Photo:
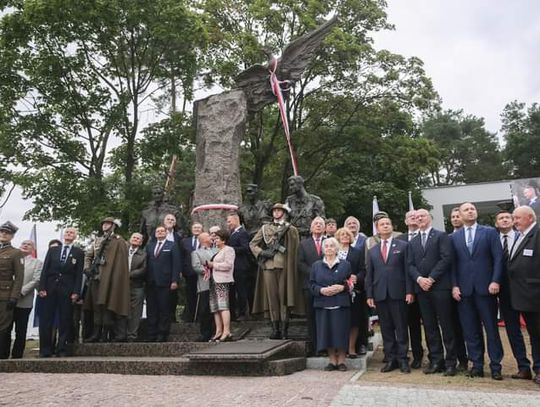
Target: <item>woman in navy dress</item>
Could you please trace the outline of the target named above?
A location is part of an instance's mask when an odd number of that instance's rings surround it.
[[[339,244],[335,238],[323,239],[322,246],[324,255],[323,259],[314,263],[310,275],[310,287],[312,291],[316,325],[318,351],[327,350],[329,358],[329,364],[324,368],[328,371],[337,370],[346,371],[345,359],[349,341],[350,321],[350,299],[348,279],[351,274],[351,265],[345,260],[339,260],[337,256]]]

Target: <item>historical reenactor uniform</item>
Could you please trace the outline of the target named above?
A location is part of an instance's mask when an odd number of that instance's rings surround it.
[[[122,237],[114,232],[114,227],[120,225],[118,220],[108,217],[103,220],[101,224],[109,223],[113,226],[104,232],[102,236],[96,238],[86,251],[85,258],[84,271],[89,280],[87,292],[85,298],[85,309],[93,311],[94,329],[93,335],[88,339],[89,342],[104,341],[109,341],[111,332],[115,341],[125,341],[127,337],[127,318],[130,307],[130,282],[128,262],[128,244]]]
[[[21,294],[24,275],[24,257],[21,251],[11,246],[11,240],[18,229],[12,222],[8,221],[0,226],[0,330],[0,358],[6,359],[9,355],[9,351],[10,341],[6,340],[11,336],[11,328],[13,317],[14,309]]]
[[[299,235],[297,229],[285,220],[285,213],[289,213],[289,208],[285,205],[277,203],[272,207],[274,219],[273,223],[263,224],[250,243],[250,249],[259,262],[259,272],[257,276],[253,312],[269,314],[272,324],[272,332],[271,339],[278,339],[282,338],[281,327],[283,322],[283,337],[287,336],[289,313],[304,315],[305,311],[302,290],[302,282],[297,273],[297,253],[299,242]]]

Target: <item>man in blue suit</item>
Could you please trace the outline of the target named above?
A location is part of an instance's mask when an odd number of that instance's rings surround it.
[[[497,324],[497,294],[499,293],[503,266],[503,253],[498,234],[494,228],[477,224],[478,213],[475,206],[469,202],[460,205],[460,213],[464,224],[463,228],[452,234],[451,238],[455,255],[455,259],[452,276],[453,282],[452,296],[459,302],[458,307],[460,319],[470,359],[474,365],[469,372],[469,377],[483,377],[484,357],[484,345],[482,331],[482,324],[487,334],[487,347],[490,360],[491,376],[494,380],[502,380],[501,369],[501,362],[503,355],[503,350]]]
[[[43,313],[40,317],[40,357],[50,357],[52,353],[52,332],[55,316],[58,312],[59,318],[57,356],[62,357],[67,355],[67,345],[68,339],[71,335],[72,323],[73,302],[77,301],[81,293],[84,252],[73,244],[77,237],[77,230],[70,227],[65,229],[63,245],[50,248],[44,261],[39,286],[39,295],[43,300]]]
[[[415,300],[412,291],[412,283],[407,272],[407,242],[400,240],[394,239],[392,235],[393,227],[391,221],[387,216],[376,220],[377,231],[381,241],[368,251],[366,283],[366,290],[367,302],[370,307],[377,307],[381,329],[386,363],[380,372],[389,372],[398,368],[404,373],[410,373],[407,354],[408,348],[407,315],[407,305]]]
[[[148,340],[152,342],[166,342],[169,334],[171,320],[170,313],[171,309],[170,304],[170,291],[178,289],[178,282],[180,277],[181,263],[181,255],[177,244],[173,241],[167,240],[167,232],[165,226],[158,226],[155,231],[156,240],[150,242],[146,247],[147,253],[147,310],[148,332]]]
[[[443,232],[432,228],[432,217],[426,209],[420,209],[415,212],[419,228],[417,235],[409,242],[408,249],[409,276],[415,283],[415,292],[420,309],[431,359],[428,367],[423,370],[425,374],[444,372],[445,376],[454,376],[456,372],[456,360],[457,360],[454,329],[453,301],[451,293],[452,285],[451,277],[452,255],[452,244],[447,234]],[[443,350],[446,349],[446,357]]]

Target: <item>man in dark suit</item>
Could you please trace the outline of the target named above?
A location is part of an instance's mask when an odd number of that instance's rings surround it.
[[[401,240],[393,239],[392,234],[393,228],[390,218],[384,217],[376,220],[376,228],[381,241],[368,251],[366,285],[367,304],[371,307],[377,309],[381,326],[386,363],[380,372],[389,372],[398,368],[404,373],[410,373],[410,369],[407,356],[408,345],[407,322],[407,304],[411,303],[414,299],[412,283],[407,272],[407,243]]]
[[[147,270],[146,257],[147,255],[141,246],[144,237],[139,233],[133,233],[130,239],[128,254],[128,264],[130,280],[130,309],[127,322],[127,338],[128,342],[132,342],[137,339],[140,320],[142,315],[145,292],[146,268]]]
[[[197,298],[197,275],[193,269],[191,258],[191,253],[199,248],[198,236],[203,230],[203,225],[198,222],[194,222],[191,227],[191,232],[192,236],[181,239],[181,246],[182,266],[181,271],[185,281],[185,287],[186,305],[181,318],[186,322],[192,322],[194,321]]]
[[[62,357],[67,356],[67,342],[71,334],[72,322],[72,303],[77,301],[81,293],[83,267],[84,263],[84,252],[73,244],[77,237],[77,229],[69,227],[64,230],[64,242],[62,246],[51,247],[48,251],[44,262],[39,285],[39,295],[43,300],[43,312],[40,316],[40,357],[50,357],[52,353],[52,330],[56,314],[59,314],[57,356]]]
[[[426,375],[443,371],[445,376],[454,376],[456,372],[456,359],[455,338],[453,326],[453,306],[451,273],[452,259],[452,248],[450,239],[446,233],[433,229],[431,216],[427,210],[420,209],[416,211],[416,218],[419,228],[419,234],[408,243],[408,272],[415,285],[415,293],[420,309],[431,359],[428,367],[423,370]],[[446,358],[444,353],[446,348]]]
[[[509,258],[509,252],[518,236],[513,227],[513,221],[511,212],[503,210],[497,213],[495,225],[498,231],[503,251],[503,276],[501,282],[499,296],[499,307],[502,319],[504,320],[506,333],[511,346],[512,352],[518,366],[518,372],[512,375],[512,378],[530,380],[532,377],[530,367],[530,362],[526,354],[526,349],[524,339],[521,330],[520,317],[520,313],[512,308],[510,300],[509,282],[507,271],[507,265]]]
[[[414,369],[419,369],[422,365],[422,361],[424,352],[422,344],[422,324],[420,307],[418,301],[414,301],[408,305],[408,326],[410,342],[413,359],[411,366]],[[411,210],[406,213],[404,222],[408,229],[407,232],[397,236],[397,240],[402,240],[408,242],[412,241],[418,234],[418,227],[415,210]]]
[[[248,233],[240,223],[239,215],[232,213],[227,216],[227,224],[229,231],[229,239],[227,244],[235,250],[234,275],[234,284],[231,284],[229,294],[235,301],[231,301],[231,313],[240,319],[245,319],[249,317],[250,304],[252,303],[253,291],[249,285],[252,260],[252,255],[249,246],[250,237]],[[233,304],[237,305],[234,308]]]
[[[313,299],[310,287],[309,279],[313,263],[323,258],[322,247],[323,234],[325,230],[325,220],[321,217],[315,217],[311,224],[311,236],[303,239],[300,242],[298,253],[298,268],[302,284],[305,304],[308,332],[308,336],[311,342],[312,346],[310,353],[315,352],[317,348],[316,337],[315,317],[313,305]]]
[[[490,360],[491,377],[495,380],[502,380],[501,365],[503,350],[497,324],[497,300],[496,296],[499,292],[502,275],[502,249],[497,231],[491,227],[476,224],[478,215],[476,208],[472,203],[467,202],[460,205],[460,214],[465,226],[451,236],[455,257],[452,275],[453,284],[452,295],[459,302],[458,307],[459,315],[470,359],[474,365],[469,372],[469,377],[483,377],[484,357],[484,345],[482,331],[482,324],[486,332],[488,352]]]
[[[359,220],[355,216],[350,216],[346,218],[343,226],[349,230],[353,233],[354,239],[351,246],[356,249],[361,249],[364,247],[364,243],[366,239],[366,235],[360,232],[361,229]]]
[[[538,198],[538,185],[535,180],[530,180],[526,185],[523,191],[523,194],[527,201],[525,204],[533,209],[537,217],[540,215],[540,201]]]
[[[179,273],[181,262],[181,255],[177,245],[173,242],[166,240],[167,232],[164,226],[158,226],[155,231],[156,240],[149,243],[146,248],[147,254],[147,310],[148,332],[148,340],[152,342],[166,342],[169,334],[171,321],[170,314],[170,291],[178,289],[178,282],[180,277]]]
[[[522,312],[525,319],[530,339],[533,362],[533,369],[535,373],[534,382],[540,386],[540,232],[536,222],[536,215],[533,209],[526,206],[515,208],[513,215],[513,223],[519,233],[519,237],[511,249],[508,265],[508,274],[510,286],[511,306],[517,311]]]

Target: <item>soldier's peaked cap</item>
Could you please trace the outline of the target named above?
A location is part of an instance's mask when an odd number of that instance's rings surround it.
[[[7,221],[1,225],[0,226],[0,231],[4,231],[10,233],[10,234],[14,234],[18,231],[18,227],[13,224],[12,222],[8,221]]]
[[[290,213],[291,210],[289,206],[285,204],[279,203],[275,203],[272,208],[272,210],[276,209],[280,209],[286,212],[286,213]]]

